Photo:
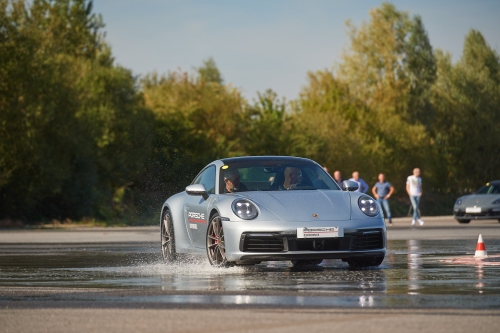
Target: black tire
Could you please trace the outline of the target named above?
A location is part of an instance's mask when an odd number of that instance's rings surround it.
[[[161,224],[161,248],[163,259],[167,262],[173,262],[177,260],[177,255],[175,245],[175,237],[174,232],[173,221],[170,213],[168,209],[164,210],[162,219]]]
[[[223,230],[222,221],[217,213],[211,217],[207,230],[206,243],[206,250],[208,259],[211,265],[215,267],[229,267],[233,266],[233,262],[228,262],[226,257],[225,246],[224,234]]]
[[[350,267],[353,268],[375,267],[378,267],[382,262],[384,258],[385,257],[370,257],[366,258],[355,258],[346,260]]]
[[[471,220],[469,219],[457,219],[457,221],[461,224],[466,224],[470,223]]]
[[[322,263],[323,259],[312,259],[308,260],[291,260],[291,264],[292,263],[294,267],[315,267]]]
[[[498,219],[499,224],[500,223],[500,219]]]

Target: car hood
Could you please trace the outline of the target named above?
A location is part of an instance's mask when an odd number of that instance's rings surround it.
[[[318,221],[323,221],[328,220],[332,221],[341,220],[349,220],[351,217],[350,196],[348,192],[328,190],[329,191],[317,190],[294,190],[290,191],[275,191],[265,192],[259,191],[238,193],[240,196],[248,198],[271,212],[281,220],[293,222]]]
[[[472,195],[465,196],[461,198],[462,200],[462,205],[465,206],[469,207],[485,205],[489,205],[494,201],[499,198],[500,198],[500,194],[470,194]]]

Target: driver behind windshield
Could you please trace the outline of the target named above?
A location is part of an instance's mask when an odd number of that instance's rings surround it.
[[[238,192],[247,191],[248,189],[244,184],[240,182],[240,174],[238,170],[236,169],[229,169],[231,170],[226,170],[224,173],[224,184],[225,182],[224,192],[227,193]]]
[[[284,181],[282,186],[279,186],[279,189],[284,190],[289,190],[294,188],[297,187],[302,180],[302,173],[299,167],[286,167],[284,171]]]

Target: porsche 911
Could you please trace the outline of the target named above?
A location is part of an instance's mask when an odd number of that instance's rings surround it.
[[[335,181],[318,163],[306,158],[277,156],[227,158],[214,161],[202,169],[185,191],[172,196],[165,201],[161,209],[161,249],[164,260],[168,262],[177,260],[180,254],[205,255],[212,266],[225,267],[236,265],[252,265],[267,261],[291,261],[294,266],[318,265],[325,259],[341,259],[356,268],[381,265],[386,253],[386,228],[381,210],[375,199],[357,191],[357,183],[349,181],[343,182],[344,190]]]

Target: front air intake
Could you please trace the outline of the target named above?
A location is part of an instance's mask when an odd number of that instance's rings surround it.
[[[284,239],[279,237],[266,236],[266,235],[250,234],[245,236],[243,240],[242,252],[281,252],[285,250]]]
[[[383,248],[384,241],[383,238],[383,231],[370,231],[368,232],[352,234],[351,239],[351,243],[350,250],[362,250],[379,249]]]

